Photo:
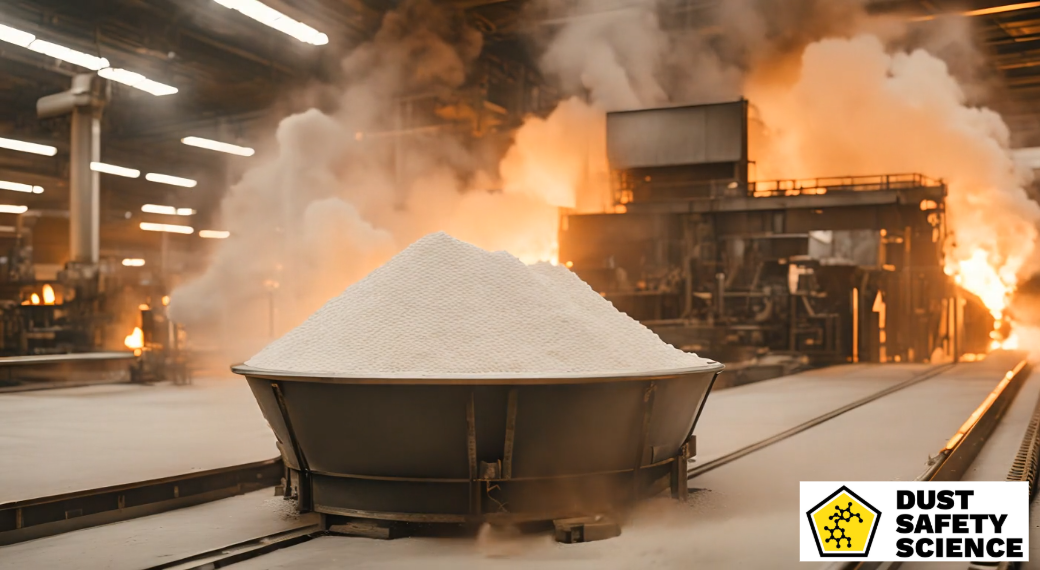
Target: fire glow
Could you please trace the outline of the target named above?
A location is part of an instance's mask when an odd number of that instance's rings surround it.
[[[56,297],[53,289],[51,285],[45,284],[42,289],[42,293],[43,303],[46,305],[51,305],[55,304]]]
[[[127,348],[134,350],[135,354],[139,355],[144,345],[143,330],[139,327],[135,327],[130,335],[126,336],[124,340],[124,343]]]
[[[948,260],[944,272],[954,277],[956,283],[966,290],[979,297],[994,319],[994,329],[990,334],[991,339],[990,350],[1017,348],[1017,338],[1014,332],[1005,337],[1001,332],[1005,322],[1007,308],[1017,283],[1014,272],[1010,271],[1007,264],[1002,267],[1008,271],[998,271],[984,250],[976,248],[968,259],[960,260]]]

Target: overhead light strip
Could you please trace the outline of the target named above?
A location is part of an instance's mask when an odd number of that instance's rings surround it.
[[[988,15],[1007,12],[1035,8],[1040,7],[1040,1],[1032,1],[1034,2],[1029,2],[997,6],[963,12],[961,15],[969,17]]]
[[[203,238],[212,239],[225,239],[230,237],[230,232],[222,230],[200,230],[198,233],[199,237]]]
[[[141,207],[142,212],[167,215],[190,216],[196,214],[195,210],[188,208],[178,208],[171,206],[151,204],[146,204]]]
[[[189,136],[181,139],[182,143],[190,146],[247,157],[255,155],[255,150],[251,148],[193,136]]]
[[[4,25],[0,24],[0,40],[9,43],[97,72],[100,76],[146,92],[156,96],[170,95],[178,92],[177,88],[157,82],[147,78],[140,74],[123,69],[110,67],[110,62],[105,58],[95,56],[36,38],[33,34]]]
[[[7,190],[28,193],[42,194],[44,191],[43,187],[21,183],[6,181],[0,181],[0,190]]]
[[[113,68],[109,67],[98,71],[98,75],[104,78],[112,80],[146,92],[156,96],[162,96],[174,94],[178,92],[177,88],[151,80],[138,73],[119,68]]]
[[[55,156],[57,152],[56,147],[11,139],[4,138],[0,138],[0,148],[48,156]]]
[[[140,175],[140,171],[135,169],[129,168],[98,162],[91,162],[90,165],[91,170],[98,172],[121,176],[131,178],[138,178]]]
[[[213,0],[219,4],[227,8],[235,10],[261,23],[284,33],[302,42],[318,46],[325,45],[330,41],[327,35],[272,8],[257,0]]]
[[[110,65],[108,60],[102,57],[98,57],[43,40],[35,39],[26,47],[31,50],[69,63],[95,71],[108,67]]]
[[[174,233],[189,235],[194,233],[194,229],[189,226],[143,222],[139,224],[141,229],[147,231]]]
[[[27,211],[29,207],[22,205],[0,205],[0,213],[13,214],[21,214]]]
[[[146,173],[145,179],[152,182],[160,183],[188,188],[192,188],[197,185],[197,181],[191,179],[156,173]]]
[[[948,15],[953,16],[974,17],[997,14],[1016,11],[1036,8],[1040,7],[1040,1],[1032,1],[1023,3],[1009,4],[973,10],[943,14],[931,14],[909,18],[910,21],[917,22],[931,21],[939,17]]]

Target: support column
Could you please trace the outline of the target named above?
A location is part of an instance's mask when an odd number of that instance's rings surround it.
[[[71,126],[70,186],[70,261],[83,264],[96,265],[99,260],[99,174],[91,170],[90,163],[100,161],[100,111],[91,106],[78,106],[73,109]]]

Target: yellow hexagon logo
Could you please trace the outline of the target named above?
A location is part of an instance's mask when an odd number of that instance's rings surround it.
[[[870,547],[882,513],[846,487],[842,486],[806,513],[819,553],[821,557],[866,557],[869,553]]]

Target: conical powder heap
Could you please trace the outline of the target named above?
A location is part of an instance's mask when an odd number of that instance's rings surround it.
[[[245,364],[274,371],[345,376],[435,377],[457,375],[597,375],[657,371],[696,367],[712,362],[668,345],[650,330],[618,310],[567,269],[544,263],[528,266],[506,252],[489,252],[441,233],[425,236],[326,304],[295,329],[268,345]]]

